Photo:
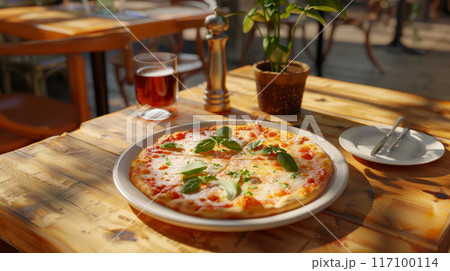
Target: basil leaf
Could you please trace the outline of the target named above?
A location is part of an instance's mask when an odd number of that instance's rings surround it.
[[[199,178],[199,176],[193,175],[186,175],[188,176],[183,176],[182,181],[185,182],[186,182],[192,179]]]
[[[248,189],[244,191],[243,194],[246,196],[253,196],[253,195]]]
[[[232,200],[236,198],[241,192],[241,189],[238,183],[234,181],[230,180],[226,181],[224,181],[220,182],[219,186],[224,190],[225,190],[227,197],[228,200]]]
[[[211,150],[215,147],[216,143],[213,139],[209,138],[203,140],[194,147],[193,151],[194,153],[198,153],[207,152]]]
[[[242,149],[241,145],[237,142],[233,140],[226,140],[222,142],[223,145],[228,148],[235,151],[242,151]]]
[[[190,163],[186,166],[179,172],[180,174],[189,175],[196,174],[201,172],[207,168],[207,164],[206,163],[202,161],[197,160]]]
[[[249,182],[251,180],[250,177],[255,172],[251,172],[247,169],[242,170],[242,169],[238,172],[240,173],[240,177],[242,177],[243,182]],[[241,179],[239,178],[237,181],[238,181]]]
[[[268,154],[272,152],[273,151],[271,147],[266,147],[259,151],[260,154]]]
[[[202,180],[199,178],[192,178],[183,184],[183,185],[181,189],[181,193],[188,194],[193,193],[199,190],[201,187]]]
[[[249,146],[250,150],[253,150],[259,147],[263,142],[263,140],[256,140],[258,141],[254,141],[250,143],[249,142]]]
[[[208,183],[212,181],[219,180],[214,176],[210,176],[212,175],[207,176],[203,175],[198,177],[202,180],[203,183]]]
[[[228,126],[224,126],[222,127],[218,129],[217,129],[216,133],[218,137],[229,139],[232,137],[232,131]]]
[[[277,160],[280,164],[282,166],[287,170],[292,172],[296,172],[298,170],[298,166],[297,166],[293,157],[287,153],[285,152],[278,152],[277,155]]]
[[[272,151],[276,153],[281,152],[286,152],[285,150],[278,146],[269,145],[271,146],[269,147],[273,150]]]
[[[167,148],[182,149],[183,147],[182,145],[177,143],[172,142],[169,142],[159,145],[160,148]]]
[[[222,138],[217,136],[211,136],[211,137],[216,143],[218,145],[222,144],[223,141],[227,140],[226,138]]]

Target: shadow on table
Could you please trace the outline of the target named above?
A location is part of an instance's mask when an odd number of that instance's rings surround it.
[[[320,246],[322,251],[347,251],[335,238],[341,239],[361,226],[353,221],[363,221],[365,216],[372,208],[374,193],[368,181],[360,182],[361,179],[365,179],[363,175],[352,169],[352,174],[349,181],[358,180],[357,184],[347,186],[341,197],[333,203],[331,207],[322,212],[302,221],[285,226],[266,230],[243,232],[218,232],[195,230],[171,225],[142,214],[138,216],[140,220],[153,229],[166,237],[184,245],[206,251],[221,252],[292,252],[313,251]],[[136,215],[140,212],[132,207],[133,211]],[[183,251],[180,245],[180,253]],[[362,176],[353,176],[359,174]]]
[[[347,252],[345,246],[354,252],[368,252],[372,251],[391,252],[421,251],[427,248],[413,247],[405,241],[394,237],[404,232],[403,224],[411,214],[406,203],[402,204],[405,191],[409,189],[411,185],[438,200],[448,199],[448,195],[439,188],[450,171],[450,154],[447,143],[444,143],[446,150],[443,157],[429,165],[406,166],[391,166],[378,164],[366,161],[350,155],[346,157],[349,164],[349,182],[342,195],[325,210],[313,217],[282,227],[258,231],[230,233],[224,232],[214,232],[195,230],[174,226],[143,215],[138,216],[149,227],[178,244],[182,253],[183,247],[216,252]],[[339,146],[338,140],[339,134],[350,127],[360,124],[347,120],[337,119],[320,115],[317,119],[326,139],[336,146]],[[421,240],[421,235],[405,234],[414,240]],[[392,200],[398,207],[389,207]],[[343,243],[337,242],[336,237]]]

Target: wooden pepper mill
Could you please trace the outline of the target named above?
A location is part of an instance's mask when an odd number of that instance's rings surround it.
[[[228,20],[223,16],[218,13],[218,9],[216,8],[215,13],[206,17],[205,20],[205,25],[209,32],[210,33],[206,36],[208,44],[208,58],[207,81],[207,85],[204,96],[204,107],[207,111],[216,113],[230,111],[230,104],[228,91],[225,84],[227,67],[225,53],[225,44],[228,37],[222,33],[227,30],[229,26]]]

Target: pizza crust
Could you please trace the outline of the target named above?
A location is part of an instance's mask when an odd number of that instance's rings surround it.
[[[292,133],[288,133],[287,142],[277,142],[276,135],[279,135],[279,130],[261,127],[258,123],[258,127],[238,126],[233,129],[233,134],[244,149],[241,153],[223,149],[224,155],[219,155],[220,148],[199,155],[192,152],[194,144],[185,140],[192,137],[192,131],[181,132],[184,136],[180,138],[180,132],[162,137],[153,145],[143,150],[131,164],[130,171],[130,179],[135,186],[147,196],[156,202],[170,208],[186,214],[202,217],[220,219],[240,219],[261,217],[279,214],[305,205],[313,201],[323,193],[334,172],[334,167],[330,158],[319,146],[305,138],[299,140]],[[208,176],[214,176],[217,180],[202,184],[200,190],[194,193],[186,194],[181,193],[181,188],[184,182],[182,175],[178,172],[190,162],[196,160],[200,160],[209,165],[205,171]],[[262,138],[267,145],[279,144],[285,147],[294,159],[299,168],[295,174],[287,171],[280,165],[274,157],[249,152],[248,144]],[[225,192],[218,184],[222,181],[230,181],[235,172],[245,172],[249,178],[240,177],[239,184],[242,190],[236,198],[229,200]],[[188,147],[178,151],[162,149],[157,147],[167,142],[178,142]],[[216,127],[203,129],[199,132],[206,136],[214,134]],[[244,136],[240,131],[240,127],[248,133]]]

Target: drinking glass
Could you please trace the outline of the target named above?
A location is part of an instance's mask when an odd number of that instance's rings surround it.
[[[153,53],[145,53],[134,56],[134,64],[136,69],[135,74],[135,81],[136,101],[139,106],[146,106],[149,108],[140,114],[140,117],[149,120],[162,120],[167,119],[175,115],[177,111],[175,103],[178,97],[177,62],[177,55],[170,53],[157,52]]]

